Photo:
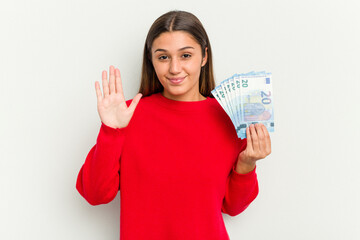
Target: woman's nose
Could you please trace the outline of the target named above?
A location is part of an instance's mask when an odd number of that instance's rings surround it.
[[[178,59],[174,58],[173,58],[170,63],[170,67],[169,72],[174,75],[177,74],[181,72],[181,64]]]

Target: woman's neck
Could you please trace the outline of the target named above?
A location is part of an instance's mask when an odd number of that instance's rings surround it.
[[[201,92],[196,93],[192,95],[173,95],[166,93],[168,92],[162,91],[161,94],[165,97],[172,100],[179,101],[183,101],[187,102],[194,101],[202,101],[208,99],[199,93]]]

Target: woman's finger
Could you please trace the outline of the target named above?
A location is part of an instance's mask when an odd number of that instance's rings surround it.
[[[115,92],[115,73],[114,66],[110,66],[109,75],[109,82],[110,94],[114,94]]]
[[[249,125],[246,129],[246,133],[247,143],[246,149],[242,152],[241,151],[242,155],[242,158],[246,159],[250,158],[251,159],[253,155],[254,151],[253,149],[252,138],[250,131],[250,127]]]
[[[128,109],[132,112],[134,112],[136,107],[140,100],[142,96],[141,92],[140,94],[139,92],[133,99]]]
[[[251,124],[250,127],[250,132],[252,140],[253,151],[256,152],[260,151],[259,150],[259,142],[257,134],[255,128],[254,124]]]
[[[102,99],[102,94],[100,88],[99,82],[97,80],[95,83],[95,89],[97,97],[97,101],[100,102]]]
[[[116,89],[116,93],[119,93],[121,97],[121,100],[124,101],[125,101],[125,99],[123,91],[121,77],[120,72],[118,68],[116,68],[115,71],[115,75]]]
[[[107,79],[107,73],[108,72],[104,71],[102,73],[102,80],[103,90],[104,98],[108,96],[109,95],[109,91]]]
[[[269,133],[266,127],[264,126],[262,126],[265,138],[266,147],[265,150],[267,155],[269,155],[271,152],[271,141]]]
[[[262,127],[262,124],[259,124],[259,123],[255,125],[256,130],[259,142],[259,152],[261,156],[259,157],[263,157],[264,154],[265,156],[265,146],[264,135]]]
[[[250,126],[246,128],[247,144],[246,150],[247,149],[252,152],[253,151],[252,140],[250,132]]]

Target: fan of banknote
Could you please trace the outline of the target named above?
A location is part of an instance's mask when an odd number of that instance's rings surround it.
[[[212,92],[213,95],[230,118],[236,130],[238,137],[242,139],[246,138],[246,129],[250,124],[260,123],[264,124],[269,132],[274,132],[274,113],[273,102],[272,79],[272,74],[265,71],[257,72],[252,72],[239,74],[235,74],[231,77],[221,82]]]

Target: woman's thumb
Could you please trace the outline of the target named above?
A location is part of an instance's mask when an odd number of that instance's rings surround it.
[[[129,108],[132,112],[136,110],[135,109],[140,100],[143,95],[140,93],[138,93],[133,99],[129,107]]]

